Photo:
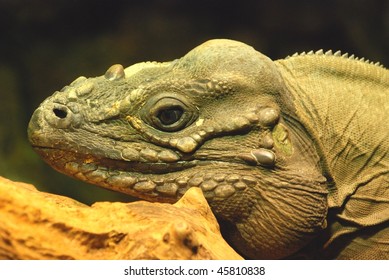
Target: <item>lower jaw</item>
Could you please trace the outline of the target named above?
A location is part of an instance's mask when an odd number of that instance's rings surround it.
[[[108,168],[94,165],[93,163],[85,163],[67,162],[61,171],[58,167],[57,170],[80,180],[106,188],[124,193],[140,198],[151,201],[168,202],[172,203],[177,201],[190,187],[200,187],[208,200],[223,200],[233,196],[256,184],[255,177],[248,175],[234,174],[229,170],[220,170],[217,172],[211,170],[207,170],[201,166],[197,166],[179,171],[172,172],[164,174],[146,174],[120,170],[112,170]]]
[[[247,189],[256,185],[257,179],[250,175],[250,170],[245,170],[244,166],[233,166],[230,164],[221,162],[205,163],[193,161],[168,164],[140,164],[108,159],[97,159],[87,155],[52,149],[36,148],[37,152],[55,169],[60,172],[80,180],[106,188],[150,201],[168,202],[172,203],[177,201],[190,187],[200,187],[208,200],[223,200],[239,194]],[[237,173],[233,173],[235,169]]]

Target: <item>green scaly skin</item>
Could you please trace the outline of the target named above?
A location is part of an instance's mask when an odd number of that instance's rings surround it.
[[[103,76],[92,78],[81,77],[44,101],[32,116],[28,130],[30,142],[43,159],[58,171],[90,183],[152,201],[175,202],[191,187],[200,187],[221,224],[224,236],[230,244],[246,257],[271,259],[300,257],[303,253],[311,257],[355,257],[346,247],[339,249],[336,240],[352,235],[351,241],[357,240],[356,233],[367,228],[376,239],[388,234],[377,234],[377,228],[386,230],[389,217],[388,133],[389,74],[383,67],[336,54],[308,53],[274,62],[244,43],[228,40],[211,40],[199,46],[180,59],[164,63],[149,62],[136,64],[125,69],[120,65],[112,65]],[[387,245],[377,247],[383,258],[389,257]],[[313,245],[320,248],[314,256],[308,251]],[[373,240],[368,248],[376,248]],[[351,250],[360,247],[352,245]]]

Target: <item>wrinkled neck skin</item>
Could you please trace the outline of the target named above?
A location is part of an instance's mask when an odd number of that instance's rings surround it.
[[[366,232],[379,232],[380,227],[388,223],[389,212],[388,204],[389,160],[388,154],[389,146],[389,124],[388,120],[389,102],[389,85],[388,72],[385,68],[352,58],[329,55],[308,55],[277,61],[282,76],[289,91],[294,98],[299,119],[316,143],[316,148],[322,160],[323,171],[328,181],[328,205],[329,209],[327,235],[323,235],[324,253],[338,250],[346,246],[352,248],[349,258],[354,258],[357,251],[365,251],[368,246],[372,248],[376,244],[378,253],[385,246],[383,241],[372,233]],[[361,234],[369,237],[364,241],[350,242],[356,237],[355,233]]]
[[[241,196],[221,201],[210,201],[213,210],[221,222],[222,231],[226,239],[233,244],[235,248],[247,258],[260,259],[278,259],[290,256],[305,246],[326,227],[326,217],[328,208],[327,201],[327,187],[325,178],[321,175],[319,158],[311,139],[303,127],[291,116],[284,115],[278,126],[275,130],[285,130],[272,133],[275,141],[275,146],[278,163],[274,169],[268,169],[260,167],[256,167],[248,173],[255,174],[256,183]]]

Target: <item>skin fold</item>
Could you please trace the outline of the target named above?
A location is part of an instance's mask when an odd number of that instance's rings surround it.
[[[247,258],[264,259],[297,258],[389,258],[388,236],[389,202],[389,121],[389,73],[382,66],[336,53],[310,52],[274,61],[245,44],[230,40],[211,40],[197,47],[180,59],[164,63],[148,62],[135,64],[125,69],[120,65],[112,65],[103,76],[91,78],[80,77],[45,100],[33,114],[28,129],[29,140],[34,148],[48,164],[60,172],[90,183],[152,201],[175,202],[191,187],[201,188],[220,224],[225,237],[235,249]]]

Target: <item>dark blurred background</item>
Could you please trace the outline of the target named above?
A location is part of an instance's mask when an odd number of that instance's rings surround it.
[[[323,49],[339,50],[375,61],[379,61],[388,68],[389,62],[389,0],[324,1],[306,0],[259,0],[255,1],[203,0],[192,1],[166,0],[133,1],[117,0],[78,0],[0,0],[0,175],[10,179],[34,184],[41,190],[66,195],[87,203],[100,200],[113,200],[128,201],[127,197],[76,181],[58,173],[41,161],[28,144],[26,130],[29,119],[34,110],[45,98],[80,76],[98,76],[103,74],[110,65],[118,63],[128,66],[137,62],[150,60],[167,61],[180,57],[197,45],[211,38],[229,38],[245,42],[273,59],[283,58],[295,52]]]

